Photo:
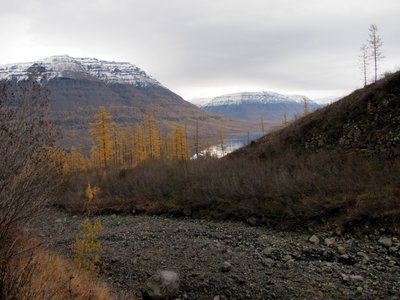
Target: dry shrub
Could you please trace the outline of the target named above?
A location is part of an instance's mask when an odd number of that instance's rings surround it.
[[[42,247],[38,247],[36,242],[25,240],[18,245],[18,248],[33,249],[9,260],[6,266],[6,271],[3,280],[3,295],[4,299],[27,299],[31,300],[54,299],[115,299],[109,288],[104,284],[99,281],[94,279],[90,274],[83,272],[77,270],[72,263],[61,257],[47,250]]]
[[[400,183],[400,160],[383,161],[378,158],[366,157],[362,155],[331,151],[321,152],[301,156],[288,152],[271,160],[225,159],[220,160],[210,159],[183,162],[171,161],[149,161],[135,169],[126,171],[126,176],[122,178],[110,172],[105,176],[90,176],[90,181],[99,186],[101,191],[92,204],[92,211],[105,211],[109,209],[128,212],[133,209],[154,213],[168,213],[182,216],[184,208],[190,208],[194,215],[237,219],[242,220],[254,215],[270,225],[304,227],[322,219],[339,219],[346,223],[363,218],[383,218],[387,216],[399,215],[400,208],[398,187]],[[83,190],[88,178],[74,183]],[[68,206],[69,200],[65,199],[64,205]]]

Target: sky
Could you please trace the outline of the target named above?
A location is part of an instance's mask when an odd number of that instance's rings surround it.
[[[18,1],[0,0],[0,65],[21,62],[29,62],[55,55],[69,55],[75,57],[94,57],[100,59],[131,62],[159,81],[165,86],[186,99],[218,96],[223,94],[247,91],[273,91],[286,94],[302,94],[314,99],[341,96],[363,86],[363,79],[358,60],[361,45],[368,40],[368,26],[375,24],[384,43],[382,49],[386,57],[379,63],[379,73],[400,70],[400,1],[396,0],[228,0],[128,0],[22,0]],[[368,78],[372,78],[373,71],[370,67]]]

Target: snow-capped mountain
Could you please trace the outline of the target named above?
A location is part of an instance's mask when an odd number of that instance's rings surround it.
[[[295,95],[291,96],[288,96],[273,92],[269,92],[244,92],[224,95],[216,97],[209,101],[205,106],[209,107],[213,106],[228,105],[254,104],[286,103],[303,103],[305,100],[311,102],[311,100],[304,96]]]
[[[112,62],[90,58],[75,58],[66,55],[62,56],[54,56],[29,63],[19,63],[0,66],[0,80],[16,79],[21,80],[31,77],[38,81],[49,91],[50,103],[50,115],[60,127],[63,137],[61,144],[66,147],[81,145],[83,149],[90,149],[91,140],[88,134],[88,125],[93,119],[93,115],[97,113],[99,106],[104,106],[113,117],[113,121],[125,127],[142,124],[148,114],[152,114],[157,121],[162,131],[184,123],[189,132],[198,125],[204,132],[208,132],[210,137],[220,128],[225,128],[227,132],[242,133],[255,128],[251,123],[226,118],[209,113],[184,100],[179,96],[164,86],[131,63]]]
[[[202,98],[191,100],[191,102],[208,111],[235,118],[249,120],[258,122],[262,119],[272,121],[281,121],[285,113],[288,118],[293,118],[296,114],[301,114],[304,110],[304,101],[306,101],[309,110],[314,110],[320,106],[305,96],[299,95],[285,95],[273,92],[264,91],[266,92],[245,92],[223,95],[210,99]]]
[[[65,77],[70,78],[86,78],[94,77],[106,83],[114,83],[127,84],[144,87],[154,85],[161,85],[158,81],[152,78],[139,68],[130,63],[99,60],[95,58],[74,58],[67,55],[61,56],[54,56],[33,62],[26,63],[12,64],[0,66],[0,79],[4,79],[17,78],[18,80],[25,79],[32,76],[41,81],[47,81],[52,79]]]

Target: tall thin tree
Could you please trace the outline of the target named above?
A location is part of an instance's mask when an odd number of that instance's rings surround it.
[[[362,70],[364,82],[364,86],[368,85],[367,84],[367,73],[369,64],[369,60],[370,56],[368,52],[368,48],[366,44],[364,42],[360,48],[361,54],[360,52],[359,58],[359,62],[361,70]]]
[[[377,25],[373,24],[369,26],[369,38],[368,43],[370,47],[371,52],[371,56],[373,60],[374,64],[374,76],[376,82],[377,80],[378,66],[378,62],[385,57],[382,50],[383,43],[379,35],[378,34],[378,29]]]

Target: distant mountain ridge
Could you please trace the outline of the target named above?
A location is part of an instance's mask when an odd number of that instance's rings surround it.
[[[161,86],[161,84],[136,66],[130,63],[99,60],[95,58],[74,58],[67,55],[54,56],[33,62],[25,63],[11,64],[0,66],[0,79],[7,79],[16,78],[17,80],[26,79],[31,75],[42,81],[47,81],[55,78],[66,77],[76,79],[81,79],[93,77],[98,79],[108,84],[112,83],[129,84],[142,87],[154,85],[155,86]]]
[[[304,110],[304,101],[306,101],[309,109],[314,110],[320,106],[305,96],[299,95],[285,95],[274,92],[265,91],[263,92],[244,92],[224,95],[209,99],[205,98],[200,98],[192,100],[192,102],[207,111],[235,118],[258,122],[262,119],[272,121],[281,121],[285,113],[288,118],[292,118],[297,114],[301,114]]]
[[[202,134],[208,138],[215,136],[217,131],[222,129],[225,133],[244,134],[248,130],[252,131],[256,130],[255,124],[231,119],[207,112],[186,101],[154,79],[139,68],[130,63],[99,60],[95,58],[75,58],[65,55],[55,56],[28,63],[8,64],[0,67],[0,79],[8,80],[13,79],[22,80],[31,77],[38,81],[50,91],[50,114],[62,130],[63,139],[60,144],[65,147],[78,146],[88,149],[91,141],[88,135],[88,125],[92,120],[93,115],[97,113],[99,106],[104,106],[113,117],[113,121],[123,127],[128,127],[134,125],[143,124],[147,114],[152,114],[161,130],[165,132],[176,126],[186,127],[189,133],[193,131],[197,123]]]

